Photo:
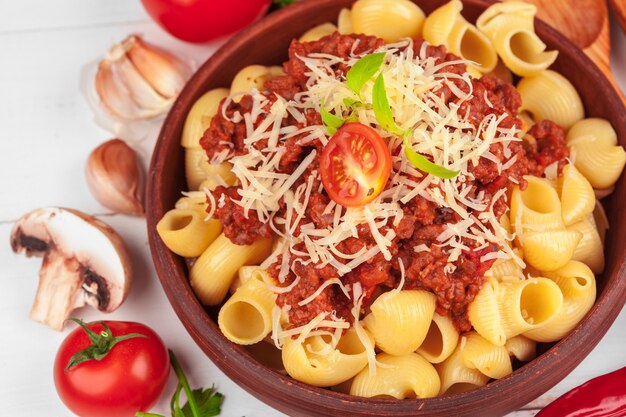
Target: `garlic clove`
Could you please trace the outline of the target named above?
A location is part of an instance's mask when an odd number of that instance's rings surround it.
[[[138,36],[132,35],[120,43],[112,46],[105,57],[99,64],[95,79],[95,89],[104,108],[113,115],[128,120],[146,119],[160,115],[170,108],[174,100],[184,86],[192,71],[190,67],[182,61],[171,54],[144,41]]]
[[[116,212],[134,215],[143,215],[144,211],[143,202],[144,198],[144,173],[140,162],[134,150],[123,141],[119,139],[112,139],[102,144],[92,151],[88,159],[86,167],[86,175],[87,183],[94,197],[104,206]]]
[[[111,62],[106,60],[100,62],[95,80],[95,88],[101,100],[102,105],[111,113],[117,116],[128,119],[136,119],[141,118],[142,111],[133,100],[129,100],[130,94],[125,84],[114,72]]]
[[[180,92],[191,75],[192,71],[190,67],[179,59],[166,51],[144,41],[138,36],[130,35],[123,43],[127,51],[127,54],[133,64],[145,79],[158,93],[167,98],[176,97]]]
[[[114,69],[124,83],[130,93],[130,97],[137,105],[141,109],[140,113],[142,117],[148,117],[155,116],[161,113],[163,109],[169,107],[172,103],[174,99],[166,99],[155,91],[149,83],[145,80],[125,54],[116,63]]]

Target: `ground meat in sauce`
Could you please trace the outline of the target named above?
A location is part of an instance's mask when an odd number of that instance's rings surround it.
[[[454,265],[454,271],[446,273],[448,255],[435,243],[447,223],[461,220],[452,210],[440,207],[418,196],[403,207],[404,217],[394,228],[396,236],[389,249],[393,256],[389,262],[380,253],[340,278],[344,284],[361,283],[366,294],[361,314],[380,292],[397,286],[401,275],[400,260],[405,270],[405,289],[427,289],[437,295],[437,312],[442,315],[449,314],[460,331],[471,329],[466,312],[468,304],[473,300],[483,284],[484,274],[494,261],[481,262],[481,256],[498,249],[487,247],[479,251],[464,251]],[[507,151],[499,142],[490,146],[490,153],[503,160],[505,151],[516,157],[516,161],[507,171],[499,172],[495,163],[484,158],[469,168],[476,180],[472,195],[483,192],[491,195],[514,182],[525,188],[523,176],[529,174],[541,176],[548,165],[557,161],[561,169],[568,156],[563,129],[551,121],[542,121],[528,132],[537,143],[510,143]],[[351,302],[337,285],[330,285],[310,303],[298,307],[299,302],[314,293],[325,280],[338,277],[334,266],[302,265],[293,254],[289,261],[294,270],[288,272],[284,285],[291,284],[298,276],[300,280],[292,291],[277,295],[278,306],[290,305],[289,317],[291,325],[299,326],[307,323],[321,312],[331,312],[350,321]],[[384,44],[381,39],[363,35],[342,35],[335,33],[314,42],[301,43],[294,39],[289,50],[289,60],[283,66],[286,74],[267,80],[265,94],[271,104],[276,94],[289,99],[306,88],[306,66],[296,57],[318,52],[346,57],[352,52],[359,54],[369,53]],[[495,78],[485,76],[472,81],[473,97],[460,105],[460,113],[468,112],[471,123],[477,126],[486,115],[505,116],[500,127],[521,127],[521,121],[516,116],[522,101],[514,87]],[[242,208],[232,201],[237,198],[238,187],[218,187],[213,193],[216,201],[221,201],[214,216],[222,222],[225,235],[236,244],[251,244],[258,236],[267,237],[273,235],[270,226],[259,221],[253,209],[246,217]],[[223,113],[216,114],[200,142],[210,159],[221,152],[237,155],[245,152],[243,144],[246,133],[243,123],[232,123],[233,116],[250,111],[252,103],[250,96],[244,96],[239,103],[231,103]],[[280,169],[289,174],[312,149],[323,149],[318,141],[300,145],[297,136],[285,142],[286,152],[281,158]],[[305,218],[301,223],[313,222],[317,228],[326,228],[333,223],[332,214],[323,213],[330,200],[323,191],[311,194]],[[367,227],[359,227],[359,238],[349,238],[339,244],[338,249],[344,253],[351,254],[376,244]],[[426,53],[439,63],[459,59],[441,46],[427,46]],[[286,123],[300,127],[321,123],[319,113],[312,111],[305,114],[307,123],[298,123],[290,116]],[[448,103],[457,99],[446,85],[440,92]],[[270,275],[278,279],[281,262],[281,258],[269,268]],[[497,217],[506,210],[506,204],[501,199],[493,208]],[[459,74],[466,72],[463,64],[449,65],[447,70]],[[457,88],[467,91],[468,87],[463,81],[453,80]],[[316,160],[301,181],[319,166]],[[415,252],[414,247],[425,244],[427,251]],[[335,70],[343,74],[349,69],[340,64]],[[422,41],[416,41],[413,46],[416,52],[422,48]],[[262,140],[254,146],[265,146]]]

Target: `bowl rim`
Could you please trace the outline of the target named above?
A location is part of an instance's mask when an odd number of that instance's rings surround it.
[[[525,364],[506,377],[492,382],[478,389],[449,397],[398,400],[363,398],[315,387],[295,380],[257,362],[242,346],[235,345],[225,338],[193,293],[186,275],[182,276],[170,266],[182,259],[167,249],[156,233],[156,224],[168,208],[161,206],[162,191],[158,186],[158,174],[162,171],[165,158],[165,142],[177,134],[175,121],[185,117],[185,105],[201,86],[207,75],[218,69],[217,62],[232,49],[238,49],[267,26],[276,25],[291,15],[308,13],[335,2],[335,0],[301,1],[273,13],[232,37],[204,62],[188,82],[166,117],[154,149],[148,176],[146,214],[150,247],[157,274],[170,303],[181,321],[194,340],[207,355],[224,373],[257,398],[283,411],[302,413],[319,409],[321,394],[343,410],[364,413],[376,411],[378,415],[416,415],[431,412],[446,412],[462,406],[481,405],[485,398],[489,398],[502,409],[507,408],[513,410],[535,398],[557,383],[586,357],[606,333],[626,302],[626,252],[621,255],[615,274],[605,278],[605,288],[597,297],[592,308],[571,333],[535,359]],[[626,108],[601,71],[583,52],[547,24],[535,19],[536,31],[546,38],[557,40],[561,46],[558,51],[566,54],[577,64],[589,71],[589,76],[596,79],[611,108],[621,108],[622,118],[626,126]],[[539,384],[530,384],[524,392],[517,391],[519,382],[540,374],[545,388],[536,389]],[[485,8],[492,2],[481,0],[463,0],[464,4]],[[574,354],[578,359],[564,366],[557,358]],[[240,378],[241,367],[247,368],[249,378]],[[271,388],[266,392],[258,392],[259,383]],[[213,335],[209,339],[203,335]],[[280,394],[286,395],[277,399]]]

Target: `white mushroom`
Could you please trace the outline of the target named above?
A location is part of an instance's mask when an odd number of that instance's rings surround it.
[[[104,312],[114,311],[125,300],[131,281],[130,259],[122,239],[111,227],[91,216],[75,210],[53,207],[35,210],[25,215],[14,225],[11,235],[11,245],[14,253],[25,253],[27,257],[34,256],[43,257],[38,289],[30,315],[31,319],[43,323],[56,330],[62,330],[65,320],[74,309],[88,305]]]

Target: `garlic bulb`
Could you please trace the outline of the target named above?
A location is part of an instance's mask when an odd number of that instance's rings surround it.
[[[95,89],[104,108],[113,115],[125,119],[133,120],[150,118],[161,114],[168,110],[192,73],[190,66],[168,52],[144,41],[138,35],[131,35],[120,43],[112,46],[107,55],[99,64],[95,79]]]
[[[144,212],[143,202],[144,188],[144,176],[140,161],[133,149],[120,139],[112,139],[102,144],[92,151],[88,159],[86,167],[86,176],[88,185],[95,198],[104,206],[116,212],[141,216]]]

